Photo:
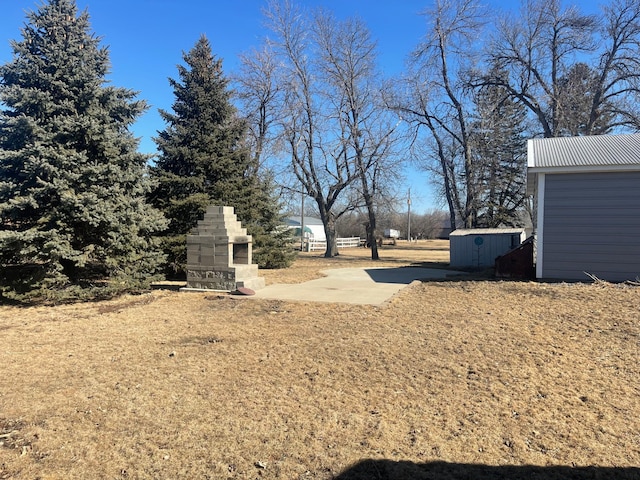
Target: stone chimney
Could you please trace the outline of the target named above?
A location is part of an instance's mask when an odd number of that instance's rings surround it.
[[[242,287],[255,290],[265,287],[264,278],[258,277],[258,266],[252,263],[252,238],[241,225],[236,216],[233,207],[225,206],[209,206],[203,218],[187,237],[187,287],[182,290],[199,290],[234,291]]]

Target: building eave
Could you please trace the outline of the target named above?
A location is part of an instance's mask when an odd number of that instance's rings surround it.
[[[542,173],[558,174],[569,173],[613,172],[630,171],[640,171],[640,164],[628,164],[626,165],[600,165],[578,166],[573,166],[533,167],[529,166],[526,171],[533,174]]]

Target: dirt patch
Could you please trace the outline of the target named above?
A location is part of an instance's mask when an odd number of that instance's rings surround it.
[[[15,430],[16,448],[0,448],[0,478],[86,479],[95,478],[329,479],[334,478],[637,478],[640,461],[640,288],[597,284],[557,284],[457,279],[452,281],[412,284],[382,307],[259,300],[244,301],[228,296],[158,290],[146,295],[73,306],[22,308],[0,307],[3,347],[0,351],[0,419],[19,419],[19,423],[0,425],[0,434]],[[269,281],[289,283],[332,266],[366,265],[369,261],[359,252],[332,259],[303,255],[290,270],[267,272]],[[435,261],[429,254],[443,255],[442,250],[399,247],[382,250],[383,261],[396,266]],[[29,443],[24,455],[19,438]]]
[[[32,452],[32,445],[37,439],[37,435],[25,434],[27,424],[23,420],[9,419],[0,417],[0,449],[9,450],[14,454],[22,457]],[[4,475],[3,469],[4,465],[0,466],[0,478],[8,478],[8,475]]]
[[[99,315],[114,313],[118,313],[122,311],[130,308],[139,306],[146,305],[154,301],[157,298],[149,295],[143,295],[139,297],[128,297],[128,300],[124,302],[117,302],[97,305],[96,311]]]

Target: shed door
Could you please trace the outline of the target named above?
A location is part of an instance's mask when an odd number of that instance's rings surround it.
[[[633,280],[640,275],[640,172],[620,172],[614,173],[546,174],[544,206],[543,260],[542,277],[549,278],[588,280],[586,272],[604,280],[613,281]]]

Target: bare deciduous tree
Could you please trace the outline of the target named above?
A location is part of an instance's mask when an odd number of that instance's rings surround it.
[[[411,221],[411,226],[412,232],[418,239],[432,239],[439,238],[442,234],[448,222],[448,216],[447,212],[437,210],[433,210],[420,215],[415,215]]]
[[[334,122],[339,126],[346,155],[346,161],[351,163],[358,180],[354,185],[357,192],[353,205],[362,205],[367,213],[366,229],[367,243],[371,249],[371,258],[376,261],[379,257],[376,240],[377,228],[376,213],[379,199],[392,184],[397,176],[398,164],[394,149],[398,143],[397,122],[382,101],[383,82],[376,68],[376,46],[366,26],[358,19],[349,19],[341,23],[327,13],[316,16],[316,30],[320,53],[321,67],[326,81],[332,88],[334,93],[331,110]]]
[[[271,43],[283,69],[282,80],[283,93],[279,107],[279,116],[281,123],[281,134],[288,153],[291,157],[291,167],[302,188],[315,202],[324,227],[327,241],[326,257],[332,257],[338,254],[337,250],[335,221],[340,215],[349,209],[348,205],[338,205],[341,194],[350,187],[357,177],[352,165],[348,160],[343,138],[346,132],[333,132],[331,122],[325,109],[330,97],[324,89],[314,51],[313,23],[288,1],[271,2],[266,13],[273,36]]]
[[[420,44],[413,57],[412,69],[406,79],[405,88],[407,97],[394,105],[404,118],[419,129],[426,127],[430,134],[433,153],[438,162],[450,215],[452,228],[456,227],[458,216],[465,227],[474,227],[478,213],[479,185],[470,136],[472,92],[467,88],[466,72],[471,70],[480,53],[475,46],[483,25],[483,15],[477,0],[434,0],[434,9],[424,12],[431,23],[424,41]]]
[[[240,55],[240,72],[234,79],[237,85],[238,95],[243,107],[243,111],[248,121],[249,130],[251,137],[255,165],[262,165],[267,150],[276,137],[277,109],[277,102],[278,96],[281,92],[279,74],[276,56],[267,44],[261,49]]]
[[[290,157],[289,169],[280,176],[282,181],[290,173],[289,188],[300,189],[314,200],[319,215],[324,225],[327,242],[326,258],[337,255],[336,236],[336,220],[345,213],[364,207],[369,213],[371,235],[375,235],[375,204],[385,185],[384,179],[395,172],[390,163],[383,168],[381,162],[390,156],[395,136],[394,129],[376,90],[375,45],[363,23],[353,19],[338,23],[330,14],[320,11],[309,14],[300,10],[287,0],[271,2],[265,13],[273,37],[268,40],[268,55],[245,57],[244,61],[250,70],[242,82],[245,100],[251,99],[255,116],[257,139],[268,139],[267,129],[278,132],[280,150]],[[377,258],[377,252],[372,251],[373,258]]]
[[[640,126],[640,112],[637,105],[640,97],[640,3],[636,0],[614,0],[604,8],[602,19],[584,14],[576,7],[563,8],[560,0],[530,0],[525,3],[520,18],[506,17],[499,23],[496,37],[487,54],[489,59],[508,75],[483,78],[483,83],[496,85],[506,88],[511,96],[526,106],[536,119],[545,137],[561,136],[567,132],[577,132],[587,135],[606,132],[612,129],[625,129],[638,130]],[[581,106],[585,110],[578,118],[582,118],[583,126],[567,125],[570,115],[575,114],[576,104],[571,95],[567,95],[566,81],[575,65],[585,61],[595,70],[589,80],[590,91],[586,92],[587,103]]]
[[[579,62],[570,67],[567,73],[560,78],[558,87],[559,103],[562,108],[559,114],[557,132],[558,136],[575,136],[587,134],[605,134],[611,131],[613,118],[612,105],[606,102],[595,120],[591,120],[591,109],[593,105],[593,100],[598,90],[599,76],[593,68],[583,62]]]

